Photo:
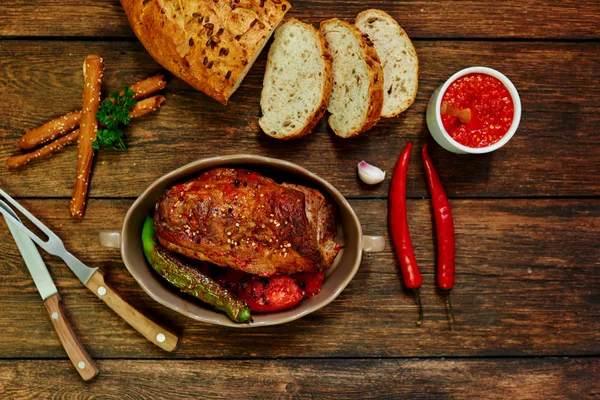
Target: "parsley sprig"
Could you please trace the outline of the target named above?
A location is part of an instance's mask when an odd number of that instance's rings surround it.
[[[98,150],[102,147],[116,150],[127,151],[126,147],[123,141],[123,127],[130,122],[130,108],[138,102],[132,96],[136,93],[129,88],[125,88],[121,91],[115,91],[110,94],[109,99],[105,100],[100,106],[96,116],[98,123],[106,127],[103,129],[99,129],[96,136],[96,140],[93,143],[93,149]]]

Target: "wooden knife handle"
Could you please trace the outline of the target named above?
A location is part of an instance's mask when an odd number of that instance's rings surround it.
[[[73,365],[84,381],[88,381],[94,378],[99,372],[98,368],[78,339],[75,335],[64,313],[60,296],[58,293],[44,300],[44,304],[50,316],[53,325],[64,348]]]
[[[162,349],[170,352],[175,350],[178,346],[179,338],[173,333],[157,324],[145,316],[126,301],[110,286],[104,281],[104,273],[98,269],[92,276],[86,284],[86,287],[94,293],[99,298],[103,301],[124,320],[150,341]]]

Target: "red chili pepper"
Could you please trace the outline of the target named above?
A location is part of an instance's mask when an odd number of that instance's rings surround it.
[[[390,187],[389,202],[389,224],[392,239],[400,265],[404,282],[406,287],[414,291],[416,300],[419,307],[419,318],[416,322],[417,325],[421,325],[423,318],[423,312],[420,298],[419,289],[422,283],[422,277],[415,258],[407,220],[406,191],[406,180],[409,161],[413,143],[409,142],[399,158],[395,168]]]
[[[435,220],[435,226],[437,241],[437,280],[439,288],[445,292],[453,322],[455,324],[454,314],[450,298],[450,292],[454,286],[455,274],[455,245],[454,224],[450,205],[440,180],[427,153],[427,144],[425,144],[422,150],[422,155],[429,188],[431,197]]]

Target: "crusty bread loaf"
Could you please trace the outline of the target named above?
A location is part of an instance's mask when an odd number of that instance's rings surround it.
[[[152,57],[164,67],[195,88],[224,104],[238,87],[276,27],[290,8],[288,1],[282,0],[120,0],[123,6],[133,30]]]
[[[330,115],[328,122],[336,135],[345,138],[357,135],[368,130],[375,125],[380,118],[383,101],[383,74],[379,59],[372,42],[356,27],[346,22],[334,18],[321,23],[321,30],[326,40],[333,59],[332,67],[333,79],[333,88],[328,108]]]
[[[416,51],[412,43],[406,33],[392,17],[383,11],[375,9],[371,9],[362,12],[357,16],[355,24],[362,32],[367,34],[374,44],[383,66],[384,78],[384,98],[382,116],[387,118],[396,116],[407,109],[414,101],[417,93],[418,83],[418,59]]]
[[[258,123],[266,134],[278,139],[293,139],[310,133],[325,113],[332,89],[331,58],[322,34],[312,26],[291,18],[285,20],[275,31],[274,40],[269,51],[261,97],[262,116]]]

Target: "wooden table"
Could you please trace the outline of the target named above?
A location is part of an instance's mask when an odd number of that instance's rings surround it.
[[[75,176],[76,146],[16,171],[1,170],[0,186],[19,200],[58,234],[77,257],[108,272],[108,278],[129,302],[183,335],[181,346],[173,355],[162,351],[138,334],[86,290],[58,258],[44,255],[76,332],[102,370],[93,383],[83,383],[67,359],[31,279],[3,221],[0,226],[0,398],[88,397],[111,398],[261,398],[284,397],[313,398],[563,398],[580,399],[600,396],[600,100],[600,3],[577,1],[355,1],[295,0],[290,15],[313,24],[331,16],[352,20],[359,11],[373,6],[393,14],[413,39],[420,58],[420,89],[415,104],[398,118],[381,121],[370,133],[348,141],[335,137],[322,121],[313,135],[291,143],[275,141],[260,132],[257,122],[266,54],[262,55],[226,108],[171,77],[164,106],[158,113],[132,122],[127,131],[128,153],[100,152],[94,169],[86,217],[81,223],[69,220],[67,208]],[[388,235],[386,219],[389,179],[398,155],[409,139],[419,148],[430,139],[424,117],[427,101],[434,89],[458,69],[483,64],[503,71],[518,86],[524,108],[519,132],[505,148],[484,156],[456,156],[433,144],[431,154],[454,208],[457,244],[457,282],[453,295],[458,327],[450,332],[443,298],[435,289],[431,206],[419,154],[414,150],[408,178],[409,218],[416,254],[424,275],[425,323],[415,327],[417,311],[411,294],[402,289],[398,265],[389,241],[383,254],[366,254],[356,277],[338,299],[324,309],[287,325],[260,329],[233,330],[196,322],[157,304],[146,295],[123,266],[118,251],[101,248],[96,237],[100,230],[119,229],[129,205],[154,179],[186,163],[209,156],[242,153],[266,155],[298,163],[333,183],[350,201],[368,234]],[[89,53],[101,54],[106,61],[105,94],[162,70],[134,37],[117,0],[97,0],[84,7],[79,0],[10,0],[0,3],[0,159],[16,153],[16,141],[24,131],[81,106],[82,60]],[[385,182],[373,188],[358,182],[355,164],[364,158],[389,172]]]

